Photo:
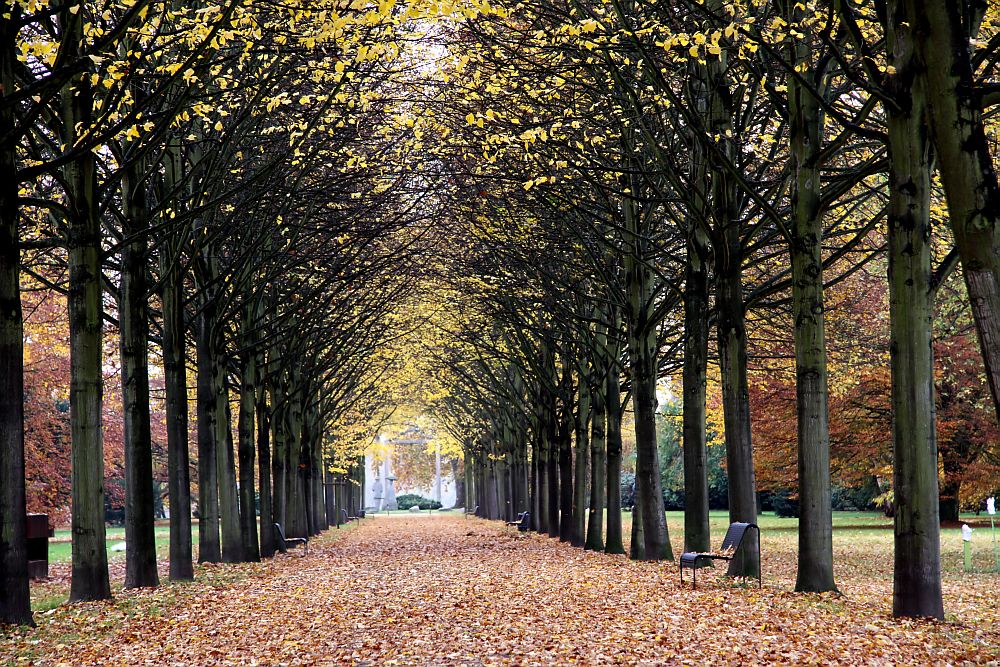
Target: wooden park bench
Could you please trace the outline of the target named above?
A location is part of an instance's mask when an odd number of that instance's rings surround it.
[[[526,511],[518,514],[517,520],[504,522],[506,526],[516,526],[519,532],[527,532],[530,528],[530,512]]]
[[[277,546],[282,553],[286,553],[288,548],[297,544],[303,544],[305,548],[304,553],[308,552],[308,538],[286,538],[283,528],[280,523],[274,523],[273,525],[276,535]]]
[[[729,562],[734,558],[744,541],[747,532],[751,529],[756,530],[759,544],[760,540],[760,530],[756,524],[736,522],[731,524],[725,536],[719,552],[686,552],[681,555],[679,562],[679,570],[681,583],[683,584],[683,569],[688,568],[693,569],[693,588],[696,588],[696,577],[700,561],[724,560]],[[762,588],[761,565],[758,559],[758,585]]]

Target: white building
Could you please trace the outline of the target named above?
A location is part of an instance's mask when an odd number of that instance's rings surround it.
[[[431,440],[425,437],[414,437],[387,441],[388,454],[385,461],[379,462],[370,452],[365,455],[366,470],[364,496],[365,508],[374,511],[385,509],[387,504],[394,510],[395,499],[400,495],[415,494],[440,502],[443,508],[454,508],[457,498],[457,491],[455,481],[450,466],[443,466],[439,451],[435,459],[435,477],[430,487],[409,486],[401,487],[397,484],[392,466],[393,454],[398,447],[426,447]],[[391,479],[391,484],[386,482]]]

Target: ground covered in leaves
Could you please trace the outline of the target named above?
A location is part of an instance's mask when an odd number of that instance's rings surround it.
[[[724,662],[951,663],[1000,661],[1000,575],[945,573],[946,623],[891,620],[891,543],[873,551],[838,548],[838,579],[844,596],[793,595],[794,536],[763,534],[765,589],[738,587],[710,575],[696,592],[679,586],[675,564],[632,563],[623,558],[584,552],[536,534],[520,534],[495,523],[453,514],[378,517],[348,531],[332,531],[312,544],[307,555],[289,554],[261,564],[203,567],[197,583],[119,593],[114,602],[60,606],[37,614],[37,630],[0,630],[0,665],[120,665],[567,664],[654,664]]]

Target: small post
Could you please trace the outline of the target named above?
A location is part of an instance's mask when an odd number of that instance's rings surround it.
[[[964,557],[964,569],[967,573],[972,571],[972,558],[971,549],[972,529],[967,524],[963,524],[962,527],[963,553]]]
[[[995,500],[994,496],[987,499],[987,511],[990,517],[991,523],[991,530],[995,560],[995,571],[1000,573],[1000,550],[998,547],[995,525],[995,517],[996,511]]]

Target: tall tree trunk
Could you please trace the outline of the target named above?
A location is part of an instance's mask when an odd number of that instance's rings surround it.
[[[498,518],[500,510],[499,506],[497,490],[496,462],[489,456],[485,463],[485,477],[486,507],[485,518],[493,520]]]
[[[125,490],[126,588],[154,587],[159,585],[154,528],[154,498],[148,362],[148,333],[149,327],[146,270],[148,225],[146,189],[141,161],[126,166],[122,187],[126,210],[122,231],[125,238],[122,250],[119,296],[120,344],[126,489]]]
[[[233,563],[244,561],[238,493],[237,489],[233,432],[232,427],[232,414],[229,398],[229,390],[223,355],[219,354],[217,358],[220,364],[216,376],[216,396],[218,417],[215,422],[217,433],[217,448],[220,518],[222,538],[222,557],[224,562]]]
[[[507,494],[509,488],[508,479],[508,472],[509,468],[508,463],[508,454],[497,458],[493,463],[494,481],[494,485],[497,501],[495,518],[507,521],[511,519],[510,514],[510,500]]]
[[[604,553],[615,554],[624,554],[622,525],[621,486],[621,463],[622,447],[621,424],[621,397],[619,373],[614,360],[618,353],[617,346],[612,345],[613,355],[609,358],[606,378],[607,456],[606,463],[607,523]]]
[[[266,376],[258,383],[256,412],[257,420],[257,444],[260,514],[260,557],[268,558],[273,556],[275,551],[275,541],[272,523],[278,521],[275,517],[272,491],[271,474],[270,426],[269,419],[270,411],[267,401],[267,381]],[[266,368],[261,362],[259,367]],[[264,358],[260,355],[259,360]],[[337,518],[339,526],[339,515]]]
[[[311,461],[310,478],[312,501],[312,532],[314,536],[319,535],[328,525],[325,520],[326,514],[323,492],[323,454],[322,449],[323,435],[318,412],[314,406],[310,409],[311,435]]]
[[[729,496],[729,513],[731,522],[757,523],[756,492],[750,424],[749,397],[747,370],[747,345],[744,308],[739,265],[736,259],[737,266],[720,267],[717,295],[718,321],[718,343],[721,368]],[[747,535],[739,554],[730,562],[729,575],[735,577],[757,577],[759,564],[759,544],[755,533],[751,531]]]
[[[573,478],[572,443],[574,394],[572,384],[569,355],[563,358],[563,377],[560,406],[558,430],[560,492],[559,497],[560,520],[559,531],[559,537],[561,541],[571,542],[574,538],[573,497]]]
[[[467,508],[466,487],[464,472],[460,467],[464,469],[464,465],[457,456],[451,459],[450,464],[452,471],[452,476],[455,481],[456,495],[455,507]]]
[[[629,198],[624,205],[625,226],[629,233],[629,248],[624,255],[628,300],[626,332],[634,413],[636,444],[636,503],[642,522],[643,550],[637,550],[633,545],[632,556],[652,560],[672,560],[673,556],[665,516],[656,429],[657,336],[656,323],[652,318],[654,307],[654,276],[648,264],[647,242],[641,221],[642,213],[637,202]],[[631,185],[632,192],[636,192],[638,185],[634,181]]]
[[[590,440],[591,395],[588,378],[582,375],[579,379],[576,419],[575,440],[573,514],[574,521],[572,541],[573,546],[583,547],[585,543],[587,520],[587,483],[588,463],[591,445]]]
[[[977,332],[995,408],[1000,416],[1000,227],[1000,188],[983,121],[981,88],[976,86],[969,40],[978,34],[981,15],[965,20],[963,14],[970,3],[951,0],[905,0],[905,10],[911,18],[917,59],[924,68],[915,74],[925,89],[942,183],[946,192],[950,222],[960,256]],[[987,2],[972,3],[977,11],[985,11]]]
[[[251,347],[251,337],[248,330],[255,325],[248,307],[243,310],[242,333],[242,350],[240,354],[240,407],[238,421],[239,497],[240,507],[240,528],[243,557],[246,561],[254,562],[260,559],[256,514],[255,485],[255,410],[258,386],[257,354]]]
[[[307,538],[308,534],[305,494],[304,466],[308,459],[303,457],[303,407],[302,386],[300,382],[296,382],[292,389],[293,396],[290,402],[289,419],[289,435],[286,459],[289,463],[287,476],[288,488],[286,536]],[[351,516],[359,516],[360,504],[355,502]],[[358,472],[355,468],[355,479]]]
[[[644,535],[644,526],[642,518],[643,507],[638,501],[638,492],[636,492],[636,502],[633,506],[632,511],[632,520],[629,551],[629,558],[633,560],[646,560],[646,545]]]
[[[272,447],[272,494],[273,522],[280,524],[284,529],[287,524],[287,485],[286,450],[288,445],[286,435],[286,420],[287,404],[281,380],[279,378],[272,387],[271,413],[270,418]],[[347,499],[345,494],[345,504]]]
[[[176,256],[169,245],[164,245],[160,252],[161,296],[163,316],[162,349],[164,371],[166,423],[168,458],[168,497],[170,508],[170,525],[169,552],[171,580],[189,580],[193,578],[192,530],[188,430],[188,404],[183,279]]]
[[[724,167],[714,163],[709,152],[706,168],[710,178],[708,207],[715,231],[712,238],[716,280],[717,336],[721,375],[729,490],[729,513],[731,522],[756,522],[756,488],[753,463],[747,372],[747,339],[745,325],[745,305],[742,292],[743,230],[737,184]],[[724,49],[719,59],[708,59],[705,75],[706,105],[709,137],[735,137],[732,83],[728,76],[727,54]],[[742,550],[730,564],[730,576],[757,576],[759,561],[759,546],[756,534],[752,530],[744,541]],[[717,147],[732,161],[738,149],[733,142],[723,139]],[[707,10],[719,14],[724,8],[724,0],[707,0]]]
[[[797,591],[822,592],[835,590],[833,564],[828,395],[822,262],[823,222],[820,163],[825,116],[816,95],[826,85],[817,79],[805,86],[796,77],[788,77],[789,121],[794,177],[791,201],[793,216],[791,234],[792,301],[797,379],[796,385],[799,500]],[[813,79],[821,76],[813,68],[809,36],[795,41],[791,49],[796,70]],[[793,1],[787,0],[786,17],[790,24],[796,24],[804,18],[805,10],[795,9]]]
[[[199,562],[221,562],[222,558],[220,535],[219,495],[218,490],[217,430],[215,422],[218,418],[215,379],[216,366],[214,345],[215,305],[213,297],[206,295],[199,315],[196,341],[197,355],[197,420],[199,499]]]
[[[534,523],[535,528],[539,533],[548,534],[549,521],[548,459],[549,455],[548,426],[549,421],[547,403],[543,390],[540,387],[537,397],[537,429],[535,435],[535,447],[538,460],[534,462],[536,479],[535,485],[537,510]]]
[[[548,533],[549,537],[558,537],[560,529],[559,457],[560,451],[558,435],[558,427],[557,404],[556,398],[552,395],[547,412],[548,423],[546,427],[547,447],[548,455],[546,465],[547,484]]]
[[[34,625],[31,610],[27,557],[24,429],[23,316],[20,295],[20,261],[16,131],[15,107],[4,97],[15,89],[14,66],[16,62],[17,22],[20,12],[19,5],[13,4],[6,19],[0,15],[0,591],[0,624]]]
[[[102,375],[103,313],[101,274],[101,231],[96,176],[96,155],[86,150],[62,168],[67,193],[68,213],[69,284],[68,303],[70,331],[71,378],[70,385],[72,460],[72,576],[70,596],[71,601],[110,599],[104,513],[104,474],[102,421],[103,379]],[[73,150],[81,134],[92,125],[93,93],[89,73],[80,73],[62,90],[63,143],[67,152]],[[73,12],[67,3],[60,6],[60,21],[64,29],[62,46],[69,62],[81,57],[84,12]]]
[[[604,408],[604,387],[599,386],[594,388],[591,398],[590,451],[590,506],[587,516],[587,539],[582,548],[592,551],[604,551],[604,505],[605,483],[607,479],[606,459],[605,455],[607,414]]]
[[[324,484],[324,499],[325,519],[327,527],[338,525],[336,514],[336,505],[334,475],[331,469],[331,464],[329,460],[324,460],[323,464]]]
[[[889,273],[894,461],[894,616],[943,618],[938,501],[938,477],[932,341],[933,293],[931,278],[930,170],[930,145],[924,120],[927,98],[919,61],[915,56],[911,25],[920,25],[923,12],[907,13],[912,3],[893,0],[887,3],[887,32],[889,51],[896,74],[889,77],[889,84],[897,109],[888,109],[890,148]]]
[[[685,285],[683,295],[684,321],[684,355],[682,379],[682,433],[684,484],[684,552],[711,552],[708,481],[706,418],[706,396],[710,309],[709,296],[709,277],[711,257],[710,239],[705,228],[705,219],[710,211],[708,196],[710,189],[707,150],[694,129],[691,138],[690,183],[690,207],[686,227]],[[688,87],[690,107],[703,117],[708,114],[709,64],[692,61]]]
[[[516,509],[517,497],[514,483],[515,469],[515,451],[516,447],[512,424],[508,410],[503,416],[499,442],[501,449],[501,486],[503,490],[504,501],[501,505],[502,517],[505,521],[512,521],[516,515]]]
[[[707,252],[704,241],[699,239],[697,229],[689,229],[688,234],[686,275],[684,297],[684,363],[682,381],[683,411],[682,422],[684,485],[684,550],[690,552],[707,552],[712,549],[709,522],[708,478],[706,435],[706,395],[709,322]]]

